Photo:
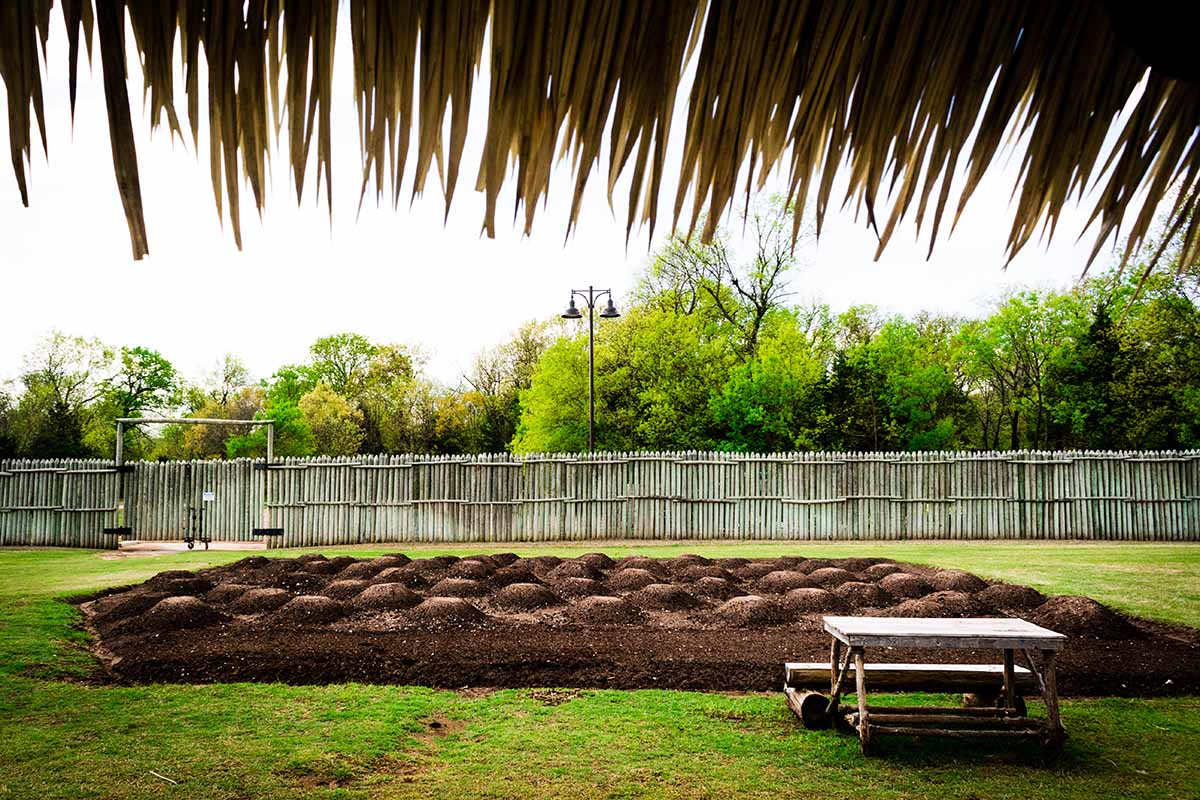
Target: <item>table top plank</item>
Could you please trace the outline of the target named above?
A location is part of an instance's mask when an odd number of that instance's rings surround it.
[[[921,648],[994,649],[1022,648],[1059,650],[1066,645],[1066,636],[1026,621],[1014,618],[912,618],[824,616],[824,630],[850,647],[879,646]]]

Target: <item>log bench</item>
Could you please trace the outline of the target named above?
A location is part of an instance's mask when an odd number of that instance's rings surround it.
[[[871,685],[879,690],[900,692],[917,691],[973,693],[984,696],[998,697],[1004,688],[1004,666],[1000,664],[927,664],[866,662],[864,666]],[[785,665],[784,689],[824,690],[830,686],[830,662],[790,662]],[[1035,677],[1028,668],[1014,664],[1015,689],[1023,693],[1036,692],[1037,688]],[[855,676],[857,665],[852,662],[849,666],[849,677]]]

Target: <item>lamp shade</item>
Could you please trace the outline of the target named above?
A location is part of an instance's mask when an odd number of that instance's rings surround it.
[[[610,295],[606,307],[601,311],[600,316],[603,318],[615,318],[620,316],[620,315],[613,303],[611,296]]]
[[[582,316],[580,312],[576,307],[574,299],[572,298],[567,309],[561,316],[565,319],[577,319]]]

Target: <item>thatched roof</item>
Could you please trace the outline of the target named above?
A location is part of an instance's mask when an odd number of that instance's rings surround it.
[[[541,0],[346,0],[353,47],[352,58],[363,156],[363,189],[396,202],[402,177],[411,169],[419,193],[435,160],[450,203],[456,188],[477,68],[487,59],[490,79],[486,139],[475,187],[487,196],[484,228],[492,234],[500,186],[513,180],[528,232],[556,161],[569,154],[574,181],[571,220],[576,221],[583,188],[606,153],[609,197],[620,174],[631,174],[628,224],[654,223],[662,189],[674,194],[672,222],[690,230],[702,218],[705,238],[734,200],[781,167],[798,212],[813,208],[819,225],[830,203],[856,202],[878,234],[881,251],[901,218],[913,216],[933,244],[950,219],[955,219],[1012,132],[1027,139],[1008,244],[1010,258],[1043,228],[1051,235],[1063,207],[1098,185],[1092,218],[1097,249],[1115,233],[1136,247],[1145,239],[1160,201],[1176,196],[1170,219],[1185,239],[1182,264],[1200,257],[1200,217],[1192,213],[1200,192],[1200,77],[1184,22],[1161,15],[1158,29],[1146,27],[1147,3],[1004,0],[965,3],[904,0],[611,0],[591,3]],[[148,252],[125,73],[127,48],[141,56],[152,118],[198,137],[200,93],[207,93],[213,194],[240,242],[240,189],[245,183],[261,209],[271,143],[281,134],[298,196],[313,147],[320,179],[330,182],[331,81],[339,0],[102,0],[62,0],[69,37],[72,105],[81,36],[90,55],[94,28],[103,68],[115,168],[136,258]],[[25,166],[36,125],[45,144],[40,61],[50,24],[51,0],[5,0],[0,5],[0,75],[7,89],[13,165],[23,199],[27,200]],[[683,155],[678,186],[663,187],[667,137],[682,76],[694,58],[695,76],[683,117]],[[843,162],[849,166],[849,195],[833,197],[833,174]],[[172,66],[177,47],[184,61],[184,86],[174,85]],[[1129,111],[1121,131],[1108,136],[1121,111]],[[205,58],[208,83],[199,85],[197,66]],[[126,11],[136,38],[124,39]]]

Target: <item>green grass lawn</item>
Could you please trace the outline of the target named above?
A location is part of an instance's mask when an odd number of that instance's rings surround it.
[[[1071,738],[1057,764],[1042,766],[1033,752],[991,745],[886,742],[884,759],[862,759],[854,739],[833,731],[804,731],[776,695],[731,695],[662,691],[438,691],[413,687],[240,685],[94,686],[78,680],[90,670],[90,657],[71,625],[76,613],[58,597],[138,581],[164,569],[196,567],[235,560],[245,553],[196,553],[106,561],[99,552],[63,550],[3,550],[0,561],[0,798],[13,797],[559,797],[788,797],[1003,798],[1200,797],[1200,767],[1194,754],[1200,737],[1200,698],[1141,701],[1128,699],[1066,700],[1063,713]],[[1200,625],[1200,546],[1153,544],[911,543],[704,543],[649,547],[628,545],[333,548],[322,551],[362,555],[397,550],[425,554],[514,550],[522,554],[586,552],[765,556],[797,552],[814,556],[873,555],[960,568],[1053,592],[1086,594],[1132,613]],[[179,782],[173,786],[151,775],[151,769]]]

